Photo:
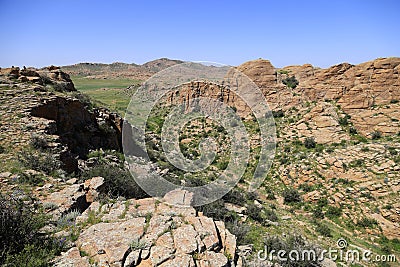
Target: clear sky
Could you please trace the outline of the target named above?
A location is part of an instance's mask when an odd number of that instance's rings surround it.
[[[0,66],[29,66],[64,65],[82,62],[95,62],[110,63],[114,62],[141,63],[162,57],[195,61],[210,61],[233,65],[238,65],[246,61],[259,58],[269,59],[275,67],[282,67],[288,65],[310,63],[316,66],[325,67],[343,62],[356,64],[380,57],[400,56],[400,1],[378,0],[335,0],[305,1],[298,0],[268,1],[221,1],[215,0],[183,1],[150,1],[52,0],[0,0]]]

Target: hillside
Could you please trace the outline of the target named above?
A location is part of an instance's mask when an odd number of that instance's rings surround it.
[[[61,69],[73,76],[84,76],[89,78],[100,79],[128,78],[139,80],[145,80],[151,77],[155,73],[161,70],[176,64],[183,63],[179,60],[173,60],[165,58],[161,58],[145,63],[142,65],[132,64],[117,62],[111,64],[95,63],[80,63],[66,66],[62,66]]]
[[[277,69],[267,60],[260,59],[244,63],[234,68],[247,75],[260,88],[272,111],[264,116],[274,119],[276,130],[276,150],[272,165],[261,186],[254,193],[247,190],[261,151],[260,128],[248,105],[235,95],[235,88],[209,81],[190,81],[173,88],[152,111],[148,118],[144,137],[151,162],[142,159],[143,147],[134,147],[129,155],[142,164],[143,170],[156,173],[174,184],[185,186],[200,186],[212,181],[227,168],[232,148],[229,132],[210,119],[194,119],[180,127],[179,149],[187,159],[195,160],[201,156],[201,140],[211,136],[217,144],[216,156],[208,168],[196,173],[186,173],[170,163],[164,153],[161,134],[165,118],[175,104],[189,105],[193,98],[204,97],[220,101],[234,108],[235,113],[241,117],[249,139],[250,153],[245,173],[236,187],[221,199],[200,207],[170,205],[182,201],[187,204],[193,201],[185,190],[173,191],[164,196],[152,198],[138,186],[128,171],[122,144],[123,114],[133,92],[148,78],[157,72],[182,61],[161,59],[140,65],[121,63],[106,64],[84,63],[69,66],[34,69],[9,68],[0,70],[1,133],[0,140],[0,159],[3,163],[0,172],[2,220],[0,262],[6,266],[94,266],[261,266],[268,263],[257,261],[257,252],[267,245],[273,249],[292,248],[303,250],[313,247],[320,249],[337,248],[337,239],[344,238],[351,248],[370,250],[375,254],[394,255],[400,260],[400,124],[400,58],[382,58],[357,65],[344,63],[325,69],[315,68],[308,64]],[[331,260],[303,262],[306,266],[336,266]],[[291,88],[282,82],[293,76],[299,84]],[[277,266],[300,266],[292,260],[286,263],[275,259]],[[397,266],[374,263],[358,262],[362,266]],[[157,88],[150,88],[148,94],[157,93]],[[232,69],[225,74],[227,79],[233,75]],[[213,66],[205,68],[211,72],[216,71]]]

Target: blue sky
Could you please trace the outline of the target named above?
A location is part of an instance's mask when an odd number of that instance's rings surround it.
[[[196,61],[210,61],[233,65],[238,65],[246,61],[259,58],[269,59],[275,67],[282,67],[288,65],[310,63],[316,66],[325,67],[343,62],[356,64],[379,57],[400,56],[400,36],[399,32],[400,18],[400,1],[377,0],[301,1],[207,1],[117,1],[87,1],[81,0],[31,1],[0,0],[0,66],[29,66],[64,65],[82,62],[96,62],[111,63],[115,61],[141,64],[160,57]]]

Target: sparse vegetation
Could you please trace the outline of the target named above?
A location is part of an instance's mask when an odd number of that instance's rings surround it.
[[[316,223],[316,231],[320,234],[325,237],[332,237],[331,229],[325,224],[321,223]]]
[[[371,139],[376,140],[376,139],[380,139],[382,135],[380,131],[375,131],[371,133]]]
[[[49,261],[63,249],[63,244],[51,237],[50,233],[43,233],[42,228],[48,223],[48,218],[39,210],[32,206],[28,206],[21,200],[0,194],[0,226],[0,265],[5,266],[17,266],[40,267],[49,266]]]
[[[293,76],[286,78],[282,80],[283,81],[281,82],[289,88],[294,89],[298,86],[299,82],[298,81],[295,77],[296,76]]]
[[[359,226],[365,228],[374,228],[378,226],[378,221],[377,223],[376,219],[365,217],[362,218],[362,219],[357,222],[357,226]]]
[[[328,206],[327,209],[326,214],[325,212],[326,217],[327,217],[331,219],[341,216],[342,212],[342,208],[340,207],[332,206]]]
[[[98,163],[82,174],[83,179],[89,179],[93,177],[100,176],[105,179],[105,185],[104,192],[106,192],[109,197],[115,198],[121,196],[128,198],[143,198],[148,196],[135,181],[129,172],[122,166],[116,166],[111,164],[103,163]]]
[[[285,204],[289,204],[294,203],[301,202],[301,196],[299,192],[296,189],[292,188],[287,188],[287,189],[283,191],[282,195],[284,198],[284,200]]]
[[[34,148],[36,149],[45,150],[48,148],[48,142],[45,136],[41,135],[33,134],[31,137],[30,145]]]
[[[48,152],[46,152],[26,150],[22,152],[18,155],[18,157],[19,161],[26,167],[32,169],[36,171],[43,172],[50,175],[61,168],[61,163],[55,156]]]

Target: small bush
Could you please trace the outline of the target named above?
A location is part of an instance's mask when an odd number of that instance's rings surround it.
[[[321,206],[317,206],[314,210],[313,213],[313,217],[317,219],[323,219],[325,216],[322,210],[322,207]]]
[[[349,163],[349,167],[362,167],[364,164],[364,160],[362,159],[356,159],[354,160]]]
[[[316,229],[316,231],[322,235],[323,236],[328,237],[332,237],[331,230],[327,225],[323,224],[317,224]]]
[[[284,117],[284,112],[282,110],[278,110],[276,111],[272,111],[272,114],[274,118],[279,118]]]
[[[232,234],[236,236],[238,245],[243,245],[247,244],[247,238],[246,240],[247,235],[250,230],[250,227],[247,225],[243,223],[238,221],[233,221],[235,222],[228,222],[226,223],[226,227]]]
[[[265,218],[270,221],[275,222],[279,221],[278,220],[278,217],[274,211],[269,209],[264,209]]]
[[[87,171],[82,174],[83,179],[89,179],[93,177],[100,176],[104,178],[104,185],[105,183],[104,191],[108,193],[108,196],[115,198],[121,196],[128,198],[139,198],[137,199],[148,197],[147,193],[139,186],[131,175],[130,172],[121,166],[117,166],[105,163],[101,163],[94,166]]]
[[[263,222],[263,217],[261,212],[263,210],[253,204],[249,204],[251,205],[248,205],[246,213],[249,217],[258,222]]]
[[[299,83],[298,80],[294,77],[296,76],[292,76],[282,80],[282,83],[288,87],[289,88],[293,89],[297,87]]]
[[[310,192],[314,190],[314,187],[313,186],[306,183],[304,183],[300,185],[299,188],[300,189],[304,191],[305,192]]]
[[[325,215],[330,219],[331,219],[341,216],[342,212],[342,208],[341,207],[329,206],[328,207]]]
[[[135,250],[142,250],[150,247],[150,244],[149,243],[142,240],[134,239],[136,240],[133,240],[130,244],[130,249],[134,251]]]
[[[348,119],[348,117],[346,116],[344,117],[339,118],[339,119],[338,121],[341,126],[347,126],[349,124]]]
[[[44,182],[44,178],[42,174],[41,174],[22,173],[21,173],[18,178],[18,182],[20,183],[32,185],[39,185]]]
[[[78,210],[75,210],[71,211],[66,214],[65,214],[58,219],[57,224],[58,227],[63,228],[75,224],[75,219],[81,214]]]
[[[377,131],[375,131],[371,133],[371,137],[373,140],[380,139],[382,135],[381,136],[381,132]]]
[[[377,223],[376,219],[372,218],[371,219],[366,217],[363,217],[362,219],[357,222],[357,226],[359,226],[365,228],[373,228],[377,226],[378,226],[378,221]]]
[[[289,189],[284,190],[282,194],[282,195],[284,198],[284,202],[285,204],[289,204],[294,203],[301,202],[301,198],[300,194],[297,190],[292,188],[287,188]]]
[[[349,133],[353,135],[357,134],[358,133],[356,129],[356,128],[351,126],[350,128],[349,126]]]
[[[328,200],[325,198],[321,198],[317,201],[317,205],[321,207],[327,206],[328,204]]]
[[[46,210],[54,210],[59,208],[58,204],[53,202],[47,202],[43,203],[43,208]]]
[[[29,168],[38,171],[42,171],[47,174],[50,175],[54,173],[57,170],[61,168],[61,162],[54,157],[55,156],[47,152],[40,152],[24,151],[18,155],[18,160],[27,168]]]
[[[307,137],[304,141],[304,146],[309,149],[314,148],[316,147],[316,143],[314,137]]]
[[[89,95],[78,92],[73,92],[72,91],[71,96],[77,99],[82,103],[83,103],[85,107],[86,107],[90,110],[93,109],[94,105],[91,100]]]
[[[62,250],[63,244],[52,238],[48,234],[43,232],[42,229],[46,224],[48,218],[42,213],[30,206],[25,204],[22,200],[16,199],[0,194],[0,237],[0,266],[23,266],[34,267],[49,266],[49,261]]]
[[[220,220],[226,222],[232,222],[236,221],[240,219],[238,215],[234,212],[230,211],[225,208],[224,201],[223,202],[222,198],[211,203],[201,206],[195,208],[199,212],[203,212],[204,215],[212,218],[215,220]]]
[[[44,150],[48,148],[48,142],[45,136],[34,134],[31,137],[30,144],[33,148],[38,149]]]
[[[231,190],[230,190],[227,194],[223,196],[224,201],[238,205],[244,205],[246,201],[246,199],[243,193],[239,190],[235,188]]]

